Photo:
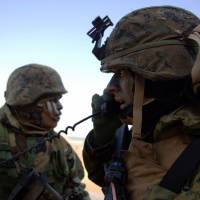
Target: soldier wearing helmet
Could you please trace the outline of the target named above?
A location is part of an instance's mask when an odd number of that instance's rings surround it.
[[[59,99],[67,92],[63,84],[60,76],[53,68],[38,64],[29,64],[18,68],[12,72],[7,82],[7,87],[5,93],[5,105],[1,106],[0,113],[0,177],[1,181],[0,186],[0,199],[30,199],[28,200],[42,199],[50,200],[57,199],[72,199],[89,200],[88,194],[85,190],[85,186],[81,181],[84,175],[83,166],[78,156],[74,151],[71,146],[61,134],[56,138],[57,133],[54,130],[60,118],[62,107]],[[26,151],[34,146],[38,146],[31,151]],[[34,172],[40,176],[32,176]],[[12,162],[7,162],[9,158]],[[13,160],[14,156],[18,159]],[[38,179],[36,177],[44,177]],[[46,138],[53,138],[52,140]]]
[[[90,179],[104,188],[108,186],[104,178],[106,174],[105,167],[113,157],[115,146],[114,139],[118,129],[122,124],[128,124],[132,125],[130,143],[126,150],[123,149],[122,158],[124,162],[127,175],[124,185],[127,200],[155,199],[199,199],[200,185],[198,180],[200,175],[199,166],[200,157],[195,155],[199,145],[199,130],[200,120],[199,97],[198,92],[200,77],[200,53],[198,53],[198,47],[200,43],[200,19],[190,12],[181,8],[169,6],[159,6],[143,8],[132,12],[123,17],[117,24],[103,46],[96,51],[100,56],[96,55],[101,61],[101,71],[114,73],[113,77],[105,89],[102,96],[95,94],[92,99],[92,104],[93,112],[102,111],[102,106],[107,102],[114,102],[119,105],[119,109],[108,109],[107,112],[93,118],[93,129],[86,138],[83,152],[84,160]],[[113,192],[112,199],[124,199],[119,197],[118,193]]]

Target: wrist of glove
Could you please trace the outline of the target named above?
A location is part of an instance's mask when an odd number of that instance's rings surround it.
[[[116,109],[107,109],[105,112],[105,108],[103,108],[105,105],[114,105],[114,101],[113,98],[105,94],[101,96],[97,94],[94,94],[92,98],[92,110],[93,114],[98,112],[100,111],[102,112],[98,115],[92,118],[93,123],[94,137],[95,142],[97,145],[101,145],[105,144],[109,142],[113,139],[115,135],[116,129],[120,127],[121,125],[122,124],[118,115],[118,110]]]

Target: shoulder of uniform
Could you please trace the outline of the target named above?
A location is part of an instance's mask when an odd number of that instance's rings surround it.
[[[0,142],[4,141],[8,141],[8,134],[9,132],[7,128],[0,122]]]
[[[10,149],[9,141],[9,137],[8,133],[9,133],[7,128],[0,122],[0,151],[9,151]]]

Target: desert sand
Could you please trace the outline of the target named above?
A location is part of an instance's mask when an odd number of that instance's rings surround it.
[[[87,171],[85,169],[85,177],[83,181],[86,185],[86,189],[89,193],[91,198],[91,200],[103,200],[104,198],[103,194],[100,187],[99,187],[88,179],[87,175]],[[74,138],[66,136],[68,137],[66,138],[70,143],[79,156],[82,161],[83,164],[82,154],[82,151],[83,147],[84,139]],[[84,164],[83,165],[84,167]]]

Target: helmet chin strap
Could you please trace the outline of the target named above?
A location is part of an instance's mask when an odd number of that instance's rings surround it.
[[[144,78],[142,76],[135,74],[135,88],[134,92],[133,107],[133,127],[132,138],[141,138],[142,119],[142,109],[144,101]]]
[[[189,39],[191,39],[197,42],[198,46],[198,54],[197,54],[195,62],[193,67],[191,73],[192,80],[194,93],[198,93],[198,92],[200,89],[200,25],[198,25],[198,26],[194,28],[192,33],[189,35]]]

